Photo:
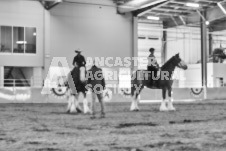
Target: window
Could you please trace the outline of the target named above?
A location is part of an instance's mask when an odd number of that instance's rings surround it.
[[[13,53],[24,53],[25,51],[24,52],[25,47],[25,43],[27,42],[25,42],[24,33],[24,28],[22,27],[13,27]]]
[[[11,53],[12,51],[12,27],[6,26],[0,26],[0,52],[6,52]]]
[[[25,53],[36,53],[36,28],[29,27],[25,27],[25,40],[26,42],[25,47],[26,45],[25,49]]]
[[[0,41],[0,52],[15,53],[20,53],[20,54],[24,53],[28,53],[32,54],[36,53],[36,28],[32,27],[22,27],[14,26],[16,27],[8,26],[0,26],[0,36],[1,34]]]

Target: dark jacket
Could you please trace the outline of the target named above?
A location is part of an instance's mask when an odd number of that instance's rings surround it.
[[[150,54],[148,57],[148,66],[153,66],[158,67],[159,66],[157,62],[156,57],[155,58],[154,54]]]
[[[73,66],[75,62],[77,63],[78,67],[85,66],[86,64],[86,62],[84,56],[80,54],[78,54],[74,57],[73,62]]]
[[[102,92],[103,89],[104,91],[105,87],[105,80],[103,76],[102,69],[97,67],[96,65],[93,65],[90,70],[87,71],[87,83],[89,88],[91,88],[91,90],[95,92],[95,91]]]

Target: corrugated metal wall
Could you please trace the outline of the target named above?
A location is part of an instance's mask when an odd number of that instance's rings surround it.
[[[150,54],[149,49],[151,48],[155,48],[155,56],[157,60],[157,61],[160,65],[162,62],[161,58],[162,40],[162,28],[163,28],[161,24],[157,24],[153,25],[149,24],[139,23],[138,26],[138,57],[141,58],[146,58],[139,61],[138,69],[146,69],[147,67],[147,58],[149,55]]]

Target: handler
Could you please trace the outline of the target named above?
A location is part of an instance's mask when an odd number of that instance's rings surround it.
[[[100,118],[104,118],[105,116],[104,107],[103,96],[103,92],[105,88],[105,80],[103,76],[102,69],[97,67],[95,64],[95,60],[93,63],[93,65],[90,70],[87,71],[87,85],[90,89],[92,92],[92,114],[91,119],[94,119],[95,117],[95,105],[96,95],[98,99],[101,106],[101,114]]]

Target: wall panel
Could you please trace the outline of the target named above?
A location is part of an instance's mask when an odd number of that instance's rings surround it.
[[[67,57],[68,62],[72,68],[72,60],[75,55],[74,50],[79,48],[83,51],[82,54],[86,57],[130,57],[132,54],[132,15],[123,15],[117,14],[117,10],[115,7],[84,4],[73,4],[63,3],[52,9],[50,14],[51,16],[51,27],[50,31],[51,39],[51,57],[62,56]]]

